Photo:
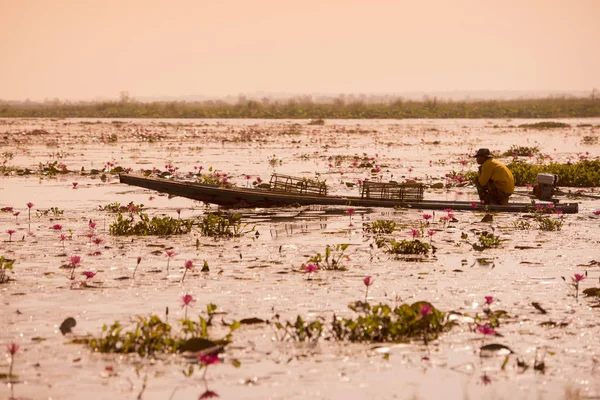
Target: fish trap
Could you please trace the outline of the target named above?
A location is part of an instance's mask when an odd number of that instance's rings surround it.
[[[389,182],[387,183],[366,181],[362,183],[361,194],[361,198],[378,199],[384,199],[411,202],[416,202],[424,200],[424,188],[423,184],[417,183],[405,183]]]
[[[325,183],[316,179],[301,177],[295,177],[287,175],[277,174],[272,174],[270,182],[270,190],[295,194],[302,194],[309,195],[307,194],[320,195],[327,195],[327,187]]]

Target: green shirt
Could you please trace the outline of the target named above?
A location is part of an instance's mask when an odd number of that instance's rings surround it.
[[[489,158],[480,166],[478,178],[479,184],[484,187],[489,181],[493,182],[494,186],[500,191],[507,194],[512,194],[514,191],[514,177],[508,168],[501,162],[493,158]]]

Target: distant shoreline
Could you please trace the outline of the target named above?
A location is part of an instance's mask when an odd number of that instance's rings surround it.
[[[171,118],[218,119],[239,118],[272,119],[311,119],[316,121],[327,119],[453,119],[464,118],[468,119],[491,118],[579,118],[600,117],[600,97],[591,96],[583,98],[557,97],[529,99],[459,101],[432,98],[421,101],[398,99],[382,102],[368,102],[338,98],[325,104],[304,99],[291,99],[283,101],[272,101],[240,100],[235,104],[219,101],[185,102],[181,101],[161,102],[139,102],[128,98],[120,101],[87,102],[73,103],[66,102],[38,103],[29,102],[15,103],[0,102],[0,118]]]

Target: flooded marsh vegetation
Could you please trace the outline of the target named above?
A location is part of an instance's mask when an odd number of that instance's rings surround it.
[[[217,395],[226,398],[440,398],[582,398],[600,395],[599,372],[600,200],[595,177],[599,153],[597,120],[560,120],[564,125],[534,129],[524,120],[327,120],[322,122],[269,120],[99,120],[0,119],[0,265],[2,312],[0,341],[7,356],[0,362],[1,395],[19,398],[108,398],[180,399]],[[264,185],[274,173],[306,177],[327,185],[328,194],[357,194],[363,181],[424,182],[426,199],[473,201],[473,211],[355,208],[351,206],[229,210],[118,183],[118,173],[128,171],[242,187]],[[579,201],[579,214],[562,215],[546,205],[532,208],[531,213],[486,215],[467,176],[477,168],[470,156],[478,147],[488,147],[508,162],[522,163],[527,170],[553,164],[580,167],[569,182],[584,174],[578,187],[561,186],[561,201]],[[530,202],[528,181],[523,181],[511,201]]]

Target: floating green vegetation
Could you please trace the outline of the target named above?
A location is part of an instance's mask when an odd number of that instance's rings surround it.
[[[226,173],[219,172],[215,170],[211,167],[209,167],[207,173],[199,173],[195,175],[196,179],[196,183],[205,184],[217,185],[223,187],[231,187],[235,185],[229,182],[230,175]]]
[[[574,163],[568,163],[564,164],[552,163],[545,165],[536,165],[517,160],[510,163],[507,166],[511,171],[515,179],[516,186],[523,186],[527,184],[535,184],[538,173],[544,173],[557,174],[559,177],[559,183],[561,186],[574,187],[592,187],[597,186],[600,181],[600,160],[584,160]]]
[[[514,228],[517,230],[529,230],[532,228],[532,224],[528,221],[515,221],[514,223],[513,221]]]
[[[197,352],[203,350],[211,349],[216,350],[223,347],[231,342],[232,332],[241,326],[239,322],[234,322],[224,325],[229,328],[229,332],[221,339],[210,339],[209,332],[217,306],[213,304],[207,305],[208,319],[200,316],[197,322],[189,319],[179,320],[180,328],[178,332],[174,332],[172,325],[164,322],[156,315],[134,317],[135,326],[128,330],[119,322],[115,321],[111,326],[103,325],[101,336],[84,339],[83,342],[95,352],[124,354],[135,353],[143,357],[151,357],[158,354],[165,354],[187,351]]]
[[[410,305],[403,304],[392,309],[389,305],[381,304],[372,306],[368,303],[360,302],[349,305],[354,312],[364,313],[355,319],[334,317],[332,324],[333,337],[337,340],[347,340],[353,342],[397,342],[417,338],[423,338],[426,342],[437,338],[440,333],[448,331],[454,326],[454,322],[448,320],[447,314],[439,311],[430,303],[422,301]]]
[[[248,224],[242,224],[241,220],[242,218],[242,214],[209,213],[205,215],[199,225],[202,235],[212,237],[236,237],[245,234],[254,230],[255,229],[245,230]]]
[[[339,244],[335,245],[327,245],[325,250],[324,257],[320,252],[310,258],[307,262],[307,264],[315,264],[319,269],[324,270],[345,270],[347,269],[342,263],[343,260],[348,258],[344,254],[345,250],[349,247],[349,244]],[[305,263],[301,266],[304,267]]]
[[[3,283],[7,282],[11,279],[8,275],[9,272],[13,270],[13,265],[15,261],[14,259],[10,259],[3,257],[5,256],[0,256],[0,284]]]
[[[473,248],[478,251],[482,251],[486,249],[495,248],[500,246],[500,237],[495,235],[491,232],[484,231],[476,235],[477,241],[476,243],[472,243]],[[466,241],[467,236],[464,232],[461,237]]]
[[[389,234],[393,233],[396,227],[396,222],[389,220],[378,220],[371,223],[363,223],[363,230],[366,232],[376,234]]]
[[[526,146],[512,145],[507,151],[502,154],[502,155],[507,157],[516,156],[531,156],[529,155],[539,154],[540,151],[538,146]]]
[[[404,240],[397,241],[393,239],[379,239],[375,241],[378,248],[383,248],[386,253],[397,255],[422,255],[427,256],[431,250],[433,255],[436,251],[436,247],[430,244],[421,241],[417,239],[413,240]]]
[[[316,119],[314,119],[309,121],[307,124],[308,125],[316,125],[321,126],[325,125],[325,120],[320,118]]]
[[[175,219],[171,217],[153,217],[151,220],[148,215],[144,213],[140,213],[136,216],[140,219],[136,222],[133,213],[128,217],[124,217],[123,214],[119,213],[115,222],[110,225],[109,229],[110,235],[121,236],[165,236],[186,234],[190,232],[195,223],[193,219]]]
[[[104,206],[99,206],[99,210],[108,212],[112,213],[135,212],[142,212],[144,205],[142,204],[134,204],[133,201],[126,205],[122,205],[118,202],[110,203]]]
[[[48,162],[44,164],[40,162],[38,166],[38,173],[48,176],[55,176],[59,174],[67,174],[71,172],[65,164],[56,161],[52,162]]]
[[[288,321],[282,323],[278,314],[273,319],[273,323],[276,329],[275,333],[278,341],[291,340],[295,342],[306,342],[310,341],[315,342],[322,336],[324,326],[321,318],[311,322],[306,322],[299,314],[294,323]]]
[[[560,231],[563,225],[563,221],[560,219],[552,219],[548,216],[544,216],[538,215],[535,219],[538,225],[538,229],[544,231]]]
[[[550,121],[545,121],[541,122],[525,124],[522,124],[518,126],[519,128],[540,129],[562,128],[570,127],[570,125],[565,123]]]
[[[340,318],[334,315],[331,325],[326,325],[320,320],[306,322],[299,315],[294,323],[281,323],[277,315],[274,324],[276,329],[283,333],[278,339],[283,340],[288,339],[297,342],[316,341],[322,336],[326,327],[331,335],[325,339],[340,341],[375,343],[403,342],[412,339],[421,339],[428,342],[437,338],[439,334],[450,330],[456,324],[449,320],[446,313],[441,312],[428,302],[422,301],[411,304],[402,304],[392,309],[389,305],[381,304],[372,306],[367,302],[358,301],[349,305],[350,309],[359,314],[357,318]]]
[[[38,210],[36,212],[36,216],[38,217],[51,215],[55,217],[64,215],[64,210],[61,210],[57,207],[52,207],[48,209]]]

